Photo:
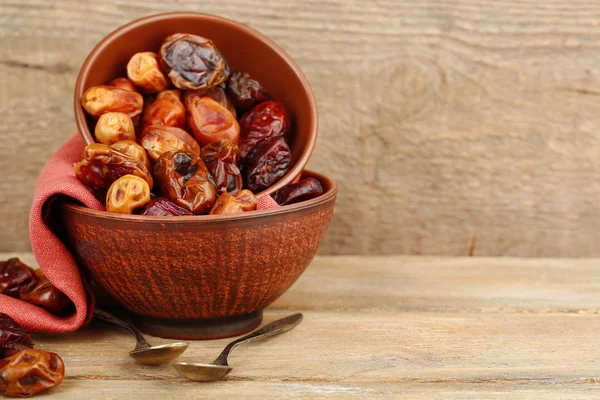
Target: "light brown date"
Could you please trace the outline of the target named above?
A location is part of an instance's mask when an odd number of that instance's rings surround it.
[[[132,120],[127,114],[119,112],[108,112],[101,115],[97,122],[95,129],[95,137],[98,142],[109,145],[122,140],[135,140],[135,128]]]
[[[179,150],[175,150],[164,153],[157,161],[154,168],[154,174],[158,187],[163,195],[173,202],[195,214],[204,214],[208,213],[216,201],[217,193],[217,188],[204,163],[197,154],[187,153]]]
[[[256,210],[257,200],[251,191],[245,189],[233,195],[226,192],[221,194],[217,199],[209,214],[211,215],[226,214],[232,214]]]
[[[128,77],[139,90],[145,94],[152,94],[167,89],[169,84],[159,65],[158,56],[152,52],[141,52],[133,55],[127,65],[127,73]]]
[[[127,90],[135,92],[138,92],[137,88],[134,85],[128,78],[122,77],[118,77],[111,81],[108,85],[108,86],[112,86],[117,87],[121,89]]]
[[[147,182],[142,178],[132,175],[125,175],[116,180],[109,188],[106,199],[106,211],[125,214],[132,214],[138,209],[142,207],[150,201],[150,188]]]
[[[136,92],[106,85],[89,87],[83,94],[81,101],[83,107],[90,116],[97,118],[107,112],[121,112],[126,114],[134,121],[141,114],[143,107],[143,98],[141,94]]]
[[[186,117],[186,111],[181,98],[181,92],[178,90],[165,90],[157,94],[155,100],[148,104],[143,111],[142,122],[142,129],[152,125],[159,125],[175,127],[185,129],[187,124]]]
[[[152,170],[152,164],[145,149],[133,140],[122,140],[111,145],[112,148],[125,154],[139,161],[145,165],[149,172]]]
[[[194,136],[200,145],[204,146],[216,141],[227,140],[235,144],[239,143],[240,128],[236,119],[230,111],[212,98],[206,97],[190,96],[186,98],[186,107],[189,113],[188,124]]]
[[[200,147],[193,137],[183,130],[179,128],[165,126],[153,125],[147,127],[142,134],[141,145],[148,153],[151,158],[156,161],[163,153],[174,150],[179,150],[199,155],[200,151]]]
[[[185,91],[184,100],[186,104],[192,104],[195,98],[207,97],[211,98],[219,103],[224,107],[231,112],[235,119],[237,118],[237,114],[235,106],[232,101],[226,93],[224,89],[219,86],[194,90],[189,91]]]
[[[9,397],[29,397],[38,393],[60,385],[64,377],[65,373],[64,362],[57,354],[35,349],[26,349],[9,357],[0,360],[0,394]]]
[[[114,181],[125,175],[132,175],[139,176],[147,182],[151,189],[153,185],[153,179],[151,174],[144,164],[139,161],[104,144],[95,143],[87,146],[84,150],[83,159],[74,165],[75,174],[81,182],[87,186],[97,195],[103,196]]]

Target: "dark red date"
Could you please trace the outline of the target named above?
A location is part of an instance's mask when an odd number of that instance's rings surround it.
[[[166,38],[162,44],[160,50],[161,64],[175,86],[180,89],[197,89],[219,85],[227,80],[230,72],[228,63],[217,49],[212,41],[201,36],[177,33]]]
[[[243,186],[243,182],[240,170],[237,166],[240,160],[239,153],[239,147],[227,140],[214,142],[201,149],[201,158],[205,163],[210,173],[215,180],[219,194],[227,192],[234,194],[240,191]]]
[[[60,385],[64,377],[65,372],[63,360],[57,354],[35,349],[25,349],[9,357],[0,360],[0,393],[8,397],[29,397],[38,393]]]
[[[315,198],[323,194],[323,188],[320,182],[313,178],[306,178],[297,183],[289,184],[278,190],[272,197],[281,206],[300,202]]]
[[[39,269],[37,273],[39,281],[27,291],[23,291],[20,296],[20,299],[31,304],[41,307],[55,314],[59,314],[71,303],[68,297],[55,287],[51,283],[43,274]]]
[[[156,197],[149,202],[142,210],[141,215],[158,216],[191,216],[195,214],[182,207],[163,197]]]
[[[19,324],[6,314],[0,312],[0,359],[11,356],[27,348],[33,348],[33,343],[29,334],[27,334]]]
[[[252,149],[242,161],[242,175],[244,179],[245,186],[255,193],[270,187],[285,175],[291,167],[291,152],[289,147],[282,136],[263,139],[255,146]]]
[[[273,101],[264,101],[253,108],[246,114],[242,118],[240,122],[240,139],[239,143],[242,157],[243,159],[257,143],[266,138],[282,136],[289,142],[291,130],[291,121],[290,116],[283,104]]]
[[[226,91],[233,102],[240,111],[244,111],[248,110],[256,104],[265,101],[269,99],[269,95],[266,89],[256,80],[251,77],[248,73],[242,72],[234,72],[227,82]]]
[[[12,258],[8,260],[0,263],[0,293],[15,298],[19,298],[21,293],[29,290],[36,284],[38,280],[33,270],[23,263],[17,258]]]

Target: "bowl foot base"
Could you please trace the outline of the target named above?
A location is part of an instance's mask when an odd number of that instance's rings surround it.
[[[185,340],[202,340],[224,338],[236,336],[249,332],[259,326],[262,320],[263,314],[262,309],[252,313],[240,316],[197,320],[177,320],[156,318],[133,314],[132,315],[133,322],[141,331],[150,335],[166,338]]]

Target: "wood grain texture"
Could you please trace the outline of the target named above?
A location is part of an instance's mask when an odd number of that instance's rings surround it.
[[[600,319],[600,260],[397,257],[318,257],[291,290],[265,312],[265,323],[298,311],[305,315],[303,322],[285,335],[238,347],[231,355],[230,364],[235,368],[225,381],[208,384],[188,382],[167,366],[154,367],[137,365],[127,354],[135,342],[127,334],[101,322],[95,322],[78,332],[60,335],[33,335],[38,347],[59,353],[66,362],[67,377],[63,384],[49,395],[61,399],[79,399],[92,392],[107,399],[186,398],[225,398],[276,399],[299,398],[330,399],[344,398],[411,399],[447,398],[506,399],[584,399],[598,396],[600,388],[598,371]],[[181,360],[206,361],[214,359],[229,340],[193,341]],[[150,338],[153,344],[167,343],[166,339]],[[24,260],[32,260],[26,253]]]
[[[306,73],[316,93],[321,119],[319,140],[309,167],[334,177],[341,189],[331,229],[321,250],[321,254],[407,254],[460,255],[469,252],[476,234],[475,255],[559,256],[600,256],[597,228],[600,220],[596,199],[600,196],[600,135],[600,102],[600,5],[588,0],[563,1],[507,0],[483,3],[473,0],[378,1],[338,0],[297,2],[290,0],[207,2],[198,0],[174,3],[155,0],[70,0],[48,2],[44,0],[0,0],[0,171],[0,215],[6,228],[0,232],[0,250],[28,250],[27,217],[36,177],[45,160],[74,130],[71,96],[78,68],[91,48],[108,32],[135,18],[159,12],[185,10],[214,13],[241,21],[268,35],[288,51]]]

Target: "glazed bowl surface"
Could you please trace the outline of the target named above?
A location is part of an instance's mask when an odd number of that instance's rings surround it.
[[[212,40],[228,62],[232,71],[248,72],[266,88],[273,99],[282,102],[290,113],[292,118],[293,139],[290,146],[292,154],[292,166],[289,172],[263,193],[272,193],[294,180],[302,171],[308,162],[315,145],[318,131],[318,120],[316,103],[310,86],[303,73],[294,61],[285,51],[266,36],[240,23],[212,15],[188,12],[178,12],[153,15],[133,21],[115,30],[99,42],[84,61],[77,79],[74,94],[74,110],[77,127],[86,144],[95,143],[93,132],[95,125],[94,119],[88,117],[81,104],[81,97],[85,90],[91,86],[107,84],[116,77],[126,77],[126,66],[131,56],[138,52],[149,51],[157,52],[163,40],[172,33],[188,33],[203,36]]]
[[[232,336],[254,329],[261,321],[262,311],[288,290],[309,265],[328,229],[337,193],[337,186],[329,177],[305,170],[303,177],[314,177],[322,183],[325,193],[311,200],[278,208],[230,215],[175,217],[161,217],[117,214],[89,209],[77,204],[60,200],[57,206],[65,240],[80,265],[90,278],[132,314],[137,325],[147,333],[165,337],[185,339],[202,339]]]

